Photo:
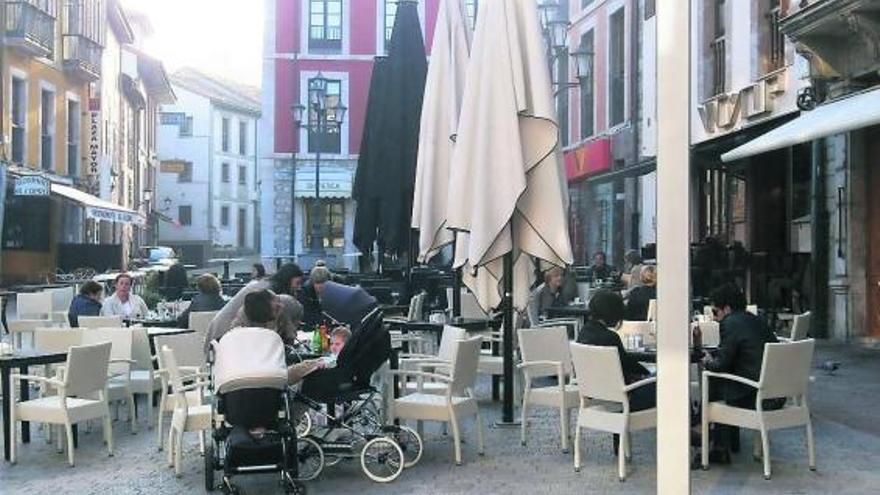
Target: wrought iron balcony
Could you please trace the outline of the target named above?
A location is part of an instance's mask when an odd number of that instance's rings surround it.
[[[6,0],[5,4],[6,12],[6,40],[8,45],[17,47],[31,55],[39,57],[53,58],[54,52],[56,12],[55,2],[46,0]]]
[[[101,60],[103,47],[98,43],[86,36],[78,34],[63,34],[63,63],[64,69],[75,76],[88,81],[93,81],[99,79],[101,75]]]

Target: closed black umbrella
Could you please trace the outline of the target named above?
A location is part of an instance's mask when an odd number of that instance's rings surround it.
[[[421,112],[427,67],[427,63],[421,29],[415,2],[401,2],[398,7],[387,59],[377,59],[372,78],[364,132],[353,194],[357,207],[355,223],[354,242],[363,253],[371,253],[374,242],[378,242],[388,254],[400,254],[410,250],[410,225]]]

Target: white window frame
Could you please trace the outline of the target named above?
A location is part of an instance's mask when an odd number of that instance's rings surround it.
[[[11,159],[12,133],[12,116],[13,108],[12,103],[13,80],[16,79],[22,81],[24,85],[23,100],[23,126],[24,130],[22,148],[22,165],[27,163],[28,153],[28,135],[29,113],[28,109],[29,101],[29,80],[27,72],[14,67],[10,67],[10,75],[8,79],[9,83],[9,102],[10,100],[8,119],[10,123],[9,138],[9,150]]]
[[[57,95],[56,86],[46,81],[42,80],[40,82],[39,101],[40,103],[38,115],[38,129],[39,139],[37,168],[41,170],[53,173],[57,173],[56,165],[58,156],[54,152],[57,147]],[[42,143],[43,133],[43,100],[42,96],[44,91],[53,93],[52,104],[52,113],[51,111],[52,120],[47,128],[48,134],[52,139],[52,143],[51,148],[53,152],[51,168],[47,169],[43,167],[43,147]]]
[[[64,175],[70,175],[70,158],[69,153],[71,142],[69,139],[70,135],[71,116],[70,115],[70,101],[77,104],[79,111],[76,117],[76,123],[78,128],[76,144],[76,154],[81,157],[82,151],[82,114],[83,110],[80,97],[75,93],[67,91],[65,97],[66,131],[65,137],[66,145],[65,144],[66,171]],[[77,160],[76,172],[76,176],[82,176],[82,163]]]
[[[349,103],[349,72],[321,72],[326,79],[341,81],[341,89],[340,102],[349,109],[340,131],[341,146],[339,154],[331,153],[321,153],[322,157],[343,159],[348,157],[349,153],[349,128],[351,117],[351,107]],[[318,75],[318,71],[300,71],[300,88],[299,103],[308,109],[308,100],[309,80],[314,78]],[[299,127],[299,153],[296,155],[301,158],[315,158],[316,153],[310,153],[308,138],[309,133],[307,127]]]
[[[300,5],[300,49],[303,54],[322,56],[320,52],[314,53],[310,51],[309,42],[310,4],[310,0],[301,0]],[[342,31],[341,50],[339,54],[346,55],[350,54],[351,30],[351,10],[350,6],[351,0],[342,0]],[[360,2],[366,0],[356,0]]]
[[[604,78],[606,86],[605,97],[605,122],[607,130],[612,131],[626,126],[629,121],[629,113],[630,97],[629,93],[630,77],[631,44],[629,40],[630,32],[630,18],[632,11],[624,0],[617,0],[606,5],[605,25],[606,37],[605,50],[605,71]],[[611,91],[611,74],[610,65],[612,48],[610,40],[610,27],[611,17],[621,9],[624,9],[623,23],[624,55],[623,90],[624,94],[623,103],[623,118],[622,122],[612,125],[611,120],[611,108],[612,104]]]
[[[572,125],[569,130],[570,135],[569,146],[584,142],[593,138],[599,134],[599,123],[598,119],[599,115],[598,94],[598,82],[600,75],[597,70],[598,66],[596,58],[597,51],[598,37],[597,18],[593,16],[578,25],[579,30],[576,39],[570,39],[574,44],[570,49],[570,53],[579,49],[582,37],[587,33],[593,31],[593,38],[594,58],[592,62],[592,75],[591,73],[593,102],[592,109],[593,132],[589,135],[584,137],[581,125],[582,97],[580,86],[579,84],[578,89],[577,111],[578,119],[577,134],[573,133]],[[577,66],[577,62],[572,62],[569,66],[570,72],[572,76],[576,76]],[[570,115],[572,112],[571,103],[569,109]]]

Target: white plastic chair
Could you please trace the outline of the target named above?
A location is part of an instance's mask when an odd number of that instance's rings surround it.
[[[720,324],[716,321],[704,321],[698,323],[701,335],[701,346],[716,347],[720,345]]]
[[[416,354],[400,354],[399,361],[401,369],[410,369],[422,371],[430,371],[448,374],[458,341],[467,338],[467,333],[463,328],[445,325],[441,337],[441,341],[436,355]],[[418,383],[414,381],[406,381],[403,385],[404,389],[410,392],[416,391],[420,386],[423,393],[444,394],[447,388],[447,383],[440,381],[431,381]]]
[[[618,475],[620,481],[624,481],[626,476],[626,461],[630,454],[629,437],[630,432],[656,427],[656,408],[634,412],[630,411],[628,392],[655,382],[656,378],[652,377],[627,385],[625,383],[618,351],[616,347],[595,346],[572,343],[571,348],[572,359],[580,395],[580,407],[577,420],[574,454],[574,469],[578,472],[581,468],[581,430],[585,428],[619,434]]]
[[[746,311],[756,316],[758,315],[759,310],[758,305],[754,304],[750,304],[746,306]]]
[[[780,337],[779,341],[791,342],[803,340],[807,338],[808,336],[811,324],[811,312],[808,311],[799,315],[795,315],[791,327],[791,333],[789,337]]]
[[[182,380],[186,381],[209,377],[208,373],[204,372],[205,365],[204,344],[203,338],[198,333],[186,334],[156,337],[156,347],[160,349],[168,348],[174,353],[178,371]],[[175,396],[170,389],[171,384],[164,360],[162,351],[156,353],[159,367],[156,373],[160,379],[160,401],[158,410],[157,429],[157,442],[158,450],[163,450],[164,442],[164,415],[175,410]],[[185,393],[189,406],[197,406],[203,403],[203,390],[195,390]]]
[[[173,414],[168,437],[168,464],[174,467],[175,475],[179,477],[181,473],[182,448],[183,433],[189,431],[197,431],[200,435],[200,441],[204,444],[204,432],[211,428],[212,413],[210,405],[191,405],[187,399],[187,393],[203,389],[209,385],[209,381],[197,381],[184,386],[182,378],[175,359],[174,352],[166,345],[161,351],[166,372],[175,397]]]
[[[203,342],[206,335],[210,324],[219,311],[209,311],[205,312],[189,312],[188,328],[194,330],[196,334],[202,336]]]
[[[78,327],[88,329],[113,328],[121,328],[123,324],[121,315],[116,315],[112,316],[78,316]]]
[[[46,292],[50,293],[52,297],[52,320],[58,322],[67,322],[70,305],[74,297],[74,289],[71,285],[67,287],[48,289]]]
[[[561,446],[564,453],[568,452],[570,410],[577,409],[579,404],[579,396],[577,386],[569,382],[572,371],[572,366],[567,333],[565,327],[551,327],[553,328],[521,329],[518,332],[522,362],[517,366],[522,370],[525,387],[522,398],[521,419],[521,443],[525,446],[528,427],[528,414],[530,406],[543,406],[557,409],[560,414],[560,424]],[[554,377],[558,380],[556,385],[533,387],[533,378]]]
[[[618,334],[625,345],[627,336],[632,335],[641,335],[645,345],[652,345],[656,343],[656,324],[652,321],[623,321],[617,331]]]
[[[473,387],[476,379],[477,363],[482,338],[478,336],[469,339],[458,341],[454,352],[450,376],[419,371],[402,370],[390,371],[389,375],[412,376],[421,380],[430,379],[445,382],[448,387],[444,396],[420,392],[403,396],[392,401],[390,411],[390,419],[441,421],[452,424],[454,447],[454,457],[456,465],[461,465],[460,429],[459,424],[460,419],[467,416],[476,416],[477,448],[480,455],[484,454],[483,430],[477,401],[473,393]]]
[[[132,434],[137,432],[136,412],[133,391],[131,384],[131,370],[135,362],[132,357],[133,333],[131,329],[117,328],[106,328],[102,329],[84,329],[82,335],[82,344],[87,345],[106,342],[112,342],[107,390],[108,394],[107,399],[111,403],[123,401],[127,401],[129,419],[131,426]]]
[[[14,349],[21,349],[23,345],[23,336],[26,334],[30,334],[32,339],[35,331],[40,328],[46,328],[51,327],[53,323],[49,320],[45,319],[17,319],[7,321],[7,327],[9,332],[12,337],[12,341]]]
[[[146,396],[147,401],[147,418],[148,428],[152,429],[153,421],[154,394],[161,389],[161,381],[157,375],[153,365],[153,360],[150,351],[149,338],[145,328],[136,327],[129,329],[132,333],[132,358],[134,362],[130,374],[130,388],[133,396],[142,395]]]
[[[710,305],[704,305],[703,308],[703,314],[706,318],[710,320],[714,320],[714,314],[713,307]]]
[[[108,341],[100,344],[70,347],[65,367],[66,371],[63,379],[14,374],[10,376],[13,382],[9,411],[12,437],[10,441],[10,461],[16,463],[16,438],[17,434],[16,421],[29,421],[46,423],[63,426],[66,432],[69,465],[74,467],[74,451],[72,425],[90,419],[104,418],[104,435],[109,455],[113,456],[113,445],[112,430],[106,389],[111,345]],[[16,403],[15,394],[18,387],[15,383],[23,379],[40,382],[57,390],[56,395]],[[87,398],[97,394],[97,399]],[[62,440],[59,434],[59,445]]]
[[[48,292],[41,292],[37,293],[21,293],[17,295],[16,302],[17,315],[18,319],[38,319],[47,320],[51,319],[53,304],[52,294]]]
[[[657,307],[656,303],[656,299],[650,299],[649,302],[646,319],[647,321],[652,322],[656,320]]]
[[[702,378],[702,432],[701,461],[703,469],[708,469],[708,439],[710,423],[726,424],[758,431],[763,460],[764,478],[770,480],[771,468],[769,450],[769,434],[770,430],[800,426],[805,427],[809,469],[813,472],[816,468],[813,433],[807,396],[810,369],[812,364],[815,342],[812,338],[795,342],[765,344],[761,373],[757,382],[733,374],[704,371]],[[731,406],[722,401],[708,402],[709,378],[734,381],[757,389],[755,409],[748,409]],[[763,399],[790,398],[781,410],[763,411]],[[756,438],[754,449],[757,459],[758,443]]]

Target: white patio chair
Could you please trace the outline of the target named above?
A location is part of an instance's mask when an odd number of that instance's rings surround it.
[[[710,305],[704,305],[703,308],[703,314],[706,318],[710,320],[714,320],[714,314],[713,307]]]
[[[71,285],[66,287],[47,289],[46,291],[52,295],[52,320],[56,322],[68,322],[68,314],[71,303],[74,297],[74,289]]]
[[[47,319],[16,319],[7,321],[7,328],[12,338],[13,347],[16,349],[22,349],[25,334],[30,335],[32,340],[36,330],[40,328],[50,328],[53,323]]]
[[[570,347],[575,374],[580,394],[580,406],[577,421],[574,450],[574,469],[578,472],[581,468],[581,430],[585,428],[619,434],[618,465],[618,476],[620,481],[624,481],[626,476],[626,461],[630,454],[630,432],[656,427],[656,408],[634,412],[630,411],[628,392],[657,381],[654,376],[628,385],[625,384],[618,351],[616,347],[594,346],[571,343]]]
[[[184,432],[191,431],[199,432],[200,438],[200,443],[204,444],[204,432],[211,428],[211,405],[191,405],[187,398],[187,392],[201,390],[209,385],[209,381],[197,381],[185,386],[176,362],[174,352],[166,346],[161,349],[164,366],[175,397],[173,414],[168,437],[168,465],[174,467],[175,475],[179,477],[181,473],[181,464],[183,448],[182,444]]]
[[[128,416],[131,426],[132,434],[137,432],[136,412],[133,391],[131,384],[131,370],[135,363],[132,352],[133,342],[133,331],[125,328],[104,328],[100,329],[84,329],[82,335],[82,345],[89,345],[106,342],[112,342],[110,359],[109,374],[107,382],[107,401],[114,404],[126,400],[128,407]]]
[[[418,354],[400,354],[399,361],[401,369],[411,369],[421,371],[437,372],[448,375],[458,341],[467,338],[467,333],[463,328],[445,325],[441,337],[441,341],[436,355]],[[413,392],[420,388],[423,393],[445,394],[447,387],[446,383],[442,381],[421,381],[421,384],[415,381],[405,381],[402,385],[407,392]]]
[[[122,316],[118,315],[112,316],[78,316],[78,327],[88,329],[113,328],[121,328],[123,325]]]
[[[617,331],[618,334],[625,345],[627,336],[632,335],[641,335],[645,345],[651,345],[656,344],[656,323],[652,321],[623,321]]]
[[[207,311],[205,312],[190,312],[189,315],[188,328],[194,330],[196,334],[201,336],[203,341],[206,335],[210,324],[219,311]]]
[[[457,341],[453,357],[450,376],[420,371],[401,370],[389,371],[389,375],[412,376],[422,380],[431,379],[448,383],[445,395],[440,395],[418,392],[395,399],[391,402],[390,419],[439,421],[452,424],[455,464],[461,465],[460,429],[459,422],[465,416],[476,416],[477,448],[480,455],[484,454],[483,430],[478,404],[473,392],[473,387],[476,379],[477,363],[482,338],[478,336],[473,338]]]
[[[16,299],[17,319],[38,319],[47,320],[51,319],[53,307],[52,298],[52,294],[48,292],[40,292],[36,293],[19,293]]]
[[[69,465],[74,467],[74,451],[72,425],[91,419],[104,418],[104,435],[109,455],[113,456],[113,445],[112,430],[106,389],[111,345],[108,341],[100,344],[70,347],[65,367],[66,371],[63,379],[14,374],[10,376],[13,383],[9,410],[12,436],[10,440],[10,461],[16,463],[17,430],[15,421],[29,421],[46,423],[63,426],[66,433]],[[14,383],[24,379],[40,382],[56,389],[57,395],[50,396],[16,403],[15,394],[18,387]],[[87,398],[96,395],[96,399]],[[59,445],[62,440],[59,434]]]
[[[647,312],[646,321],[652,322],[656,320],[657,306],[656,299],[650,299],[649,302]]]
[[[570,436],[569,419],[569,410],[578,409],[579,397],[577,386],[569,382],[572,371],[572,367],[568,336],[565,327],[551,327],[553,328],[521,329],[518,332],[522,362],[517,366],[522,370],[525,388],[523,392],[521,414],[521,443],[525,446],[528,427],[528,414],[530,406],[540,406],[558,409],[560,416],[560,426],[561,446],[564,453],[568,453],[568,444]],[[554,377],[558,380],[556,385],[533,387],[533,378]]]
[[[760,445],[763,462],[764,478],[769,480],[771,476],[769,445],[769,434],[770,430],[801,426],[805,428],[809,470],[816,470],[813,431],[807,397],[810,370],[812,363],[815,342],[812,338],[795,342],[765,344],[761,373],[757,382],[733,374],[704,371],[702,378],[702,432],[701,461],[703,469],[708,469],[709,423],[718,423],[756,430],[760,439]],[[709,378],[734,381],[757,389],[755,409],[748,409],[731,406],[722,401],[709,403]],[[787,402],[780,410],[763,411],[763,399],[788,398]],[[757,438],[753,448],[757,459],[758,445]]]
[[[504,375],[504,364],[503,353],[499,351],[498,355],[492,355],[491,346],[488,348],[481,349],[478,365],[478,374],[493,377],[500,377],[503,381]],[[516,332],[513,332],[514,340],[513,346],[514,348],[514,369],[513,378],[514,400],[520,400],[519,376],[518,363],[518,345]],[[487,331],[481,334],[484,342],[490,343],[493,345],[503,346],[503,334],[504,330],[503,327],[498,330]]]
[[[205,366],[204,343],[203,338],[197,333],[156,337],[155,345],[158,349],[169,348],[174,354],[177,368],[182,380],[186,382],[209,377],[208,373],[204,372]],[[160,378],[160,401],[158,410],[157,429],[157,442],[158,450],[163,450],[164,442],[164,413],[172,413],[175,409],[175,395],[170,391],[171,384],[166,368],[162,352],[157,352],[158,369],[155,374]],[[204,403],[204,391],[199,389],[191,391],[185,393],[189,406],[198,406]],[[203,452],[204,447],[199,445]]]
[[[759,310],[758,305],[754,304],[750,304],[746,306],[746,312],[750,313],[756,316],[758,315]]]
[[[791,333],[789,337],[779,337],[779,341],[790,342],[799,341],[807,338],[808,336],[811,324],[811,312],[808,311],[799,315],[795,315],[791,327]]]
[[[138,395],[146,395],[148,429],[152,429],[153,421],[154,393],[161,390],[161,381],[158,376],[153,365],[153,359],[150,352],[149,338],[146,329],[141,327],[130,328],[132,335],[132,358],[134,362],[130,374],[130,387],[135,400]]]
[[[716,347],[720,345],[720,323],[716,321],[706,321],[697,323],[701,334],[701,346]]]

